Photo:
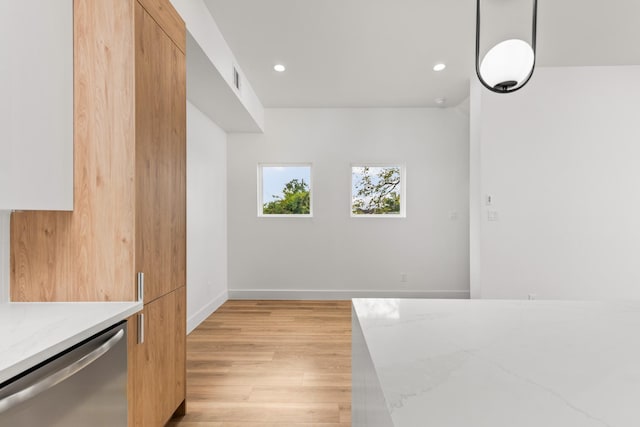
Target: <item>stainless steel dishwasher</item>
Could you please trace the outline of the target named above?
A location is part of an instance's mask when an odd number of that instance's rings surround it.
[[[78,344],[20,375],[0,385],[0,426],[23,427],[115,427],[127,425],[127,353],[126,322],[114,326]]]

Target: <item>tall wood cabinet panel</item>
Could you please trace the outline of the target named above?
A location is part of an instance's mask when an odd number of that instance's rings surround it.
[[[144,273],[145,290],[144,298],[145,304],[186,284],[186,160],[186,87],[184,83],[186,79],[185,56],[141,5],[137,4],[135,13],[136,19],[136,240],[136,269]]]
[[[16,301],[131,301],[139,298],[136,281],[137,272],[144,272],[144,342],[138,343],[137,315],[129,320],[129,424],[149,427],[162,426],[172,414],[185,409],[186,301],[186,68],[184,49],[185,25],[167,0],[120,0],[114,1],[74,0],[74,212],[32,211],[13,212],[11,219],[11,300]]]

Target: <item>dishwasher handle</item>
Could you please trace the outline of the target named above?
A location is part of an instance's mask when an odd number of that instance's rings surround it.
[[[94,362],[114,347],[125,335],[124,329],[120,329],[118,332],[94,350],[68,365],[52,374],[33,384],[0,400],[0,414],[15,406],[35,397],[45,391],[64,381],[80,371]]]

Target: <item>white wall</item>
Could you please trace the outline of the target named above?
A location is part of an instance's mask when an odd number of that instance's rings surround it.
[[[480,197],[490,194],[494,201],[492,207],[482,206],[478,227],[472,227],[472,235],[479,232],[480,250],[473,262],[480,263],[480,275],[471,288],[478,288],[483,298],[523,298],[535,293],[537,298],[606,299],[640,298],[640,66],[626,67],[538,68],[528,86],[517,93],[505,96],[482,91],[480,111]],[[487,217],[489,210],[499,213],[499,221],[489,222]],[[478,184],[472,174],[471,188]]]
[[[9,301],[9,284],[10,274],[9,265],[10,257],[9,253],[10,243],[9,239],[10,235],[10,211],[0,211],[0,303]]]
[[[344,298],[363,295],[446,296],[467,297],[469,288],[468,181],[468,117],[452,109],[266,109],[265,134],[229,134],[228,157],[229,290],[231,298]],[[312,180],[313,218],[258,218],[256,213],[257,185],[256,169],[259,162],[309,162],[313,163]],[[406,163],[407,185],[407,218],[350,218],[351,163]],[[400,283],[400,273],[408,274],[408,282]],[[452,211],[457,212],[457,220],[449,218]]]
[[[189,332],[227,300],[227,241],[226,162],[227,136],[221,129],[190,103],[187,103],[187,324]]]
[[[470,125],[469,152],[469,191],[470,251],[470,298],[481,298],[480,279],[480,246],[481,248],[479,226],[480,228],[481,208],[480,163],[481,95],[482,85],[475,77],[470,79],[469,118]]]

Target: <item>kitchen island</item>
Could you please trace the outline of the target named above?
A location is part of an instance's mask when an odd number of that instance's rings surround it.
[[[142,309],[142,302],[71,302],[23,303],[0,303],[0,384],[101,331],[129,317]]]
[[[353,299],[353,427],[502,427],[615,427],[639,426],[640,420],[640,302],[609,302],[380,299]]]

